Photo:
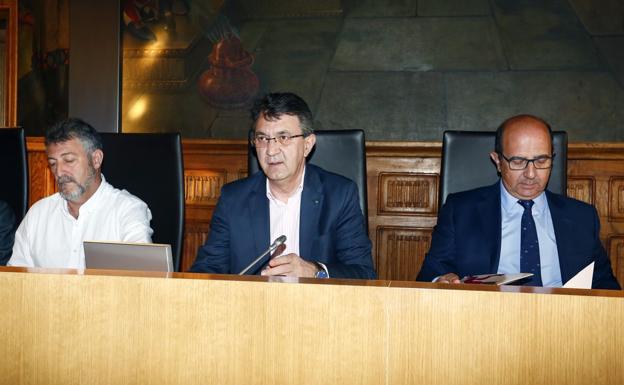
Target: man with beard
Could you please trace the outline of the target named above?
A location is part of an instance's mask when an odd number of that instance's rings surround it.
[[[47,130],[45,137],[46,152],[50,169],[54,176],[58,187],[58,193],[40,200],[32,206],[16,231],[12,256],[7,265],[16,266],[84,269],[85,265],[84,258],[83,241],[90,240],[150,243],[152,231],[149,225],[152,214],[144,202],[124,190],[119,190],[108,184],[100,171],[104,155],[100,136],[94,128],[80,119],[71,118],[60,122]]]

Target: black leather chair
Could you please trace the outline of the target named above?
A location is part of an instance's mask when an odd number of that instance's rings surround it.
[[[151,227],[154,231],[152,238],[154,243],[170,244],[172,248],[174,270],[179,272],[183,241],[184,215],[184,180],[181,138],[179,133],[151,134],[129,134],[101,133],[104,149],[104,158],[102,166],[102,172],[108,182],[117,188],[126,190],[143,200],[150,208],[152,215]]]
[[[448,194],[467,190],[495,183],[499,177],[495,165],[488,155],[494,150],[495,140],[495,132],[465,131],[445,131],[443,136],[442,161],[440,176],[440,186],[439,203],[441,208]],[[562,131],[553,132],[553,141],[555,157],[550,179],[547,187],[550,191],[564,195],[567,193],[567,133]]]
[[[0,161],[1,173],[3,181],[0,190],[0,199],[8,203],[13,210],[16,218],[16,227],[20,223],[28,208],[29,194],[29,184],[27,154],[24,130],[21,128],[0,128]]]
[[[316,138],[316,144],[313,150],[308,156],[307,161],[326,170],[346,177],[354,181],[357,185],[359,192],[360,205],[363,213],[367,229],[368,230],[367,197],[366,159],[364,130],[315,130]],[[249,146],[248,157],[248,164],[249,176],[260,170],[254,147]]]

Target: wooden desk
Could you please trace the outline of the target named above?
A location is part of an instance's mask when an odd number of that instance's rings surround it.
[[[9,384],[455,384],[624,384],[624,292],[555,289],[499,288],[468,285],[462,287],[395,281],[305,280],[250,277],[91,271],[38,271],[32,274],[21,268],[0,268],[0,383]]]

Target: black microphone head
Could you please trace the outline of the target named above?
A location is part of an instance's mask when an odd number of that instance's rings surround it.
[[[284,243],[287,239],[288,238],[284,235],[282,235],[275,239],[275,240],[271,246],[271,248],[274,248],[279,246]]]

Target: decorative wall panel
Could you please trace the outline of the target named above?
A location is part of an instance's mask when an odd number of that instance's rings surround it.
[[[585,202],[590,204],[594,204],[595,179],[591,177],[569,177],[568,180],[567,192],[568,196]]]
[[[621,285],[624,285],[624,235],[617,235],[609,237],[608,243],[609,247],[607,251],[609,252],[613,270],[616,277]]]
[[[37,201],[56,192],[56,185],[54,177],[49,168],[43,138],[28,138],[27,142],[29,177],[30,184],[29,189],[29,206],[33,204]]]
[[[207,238],[209,230],[209,225],[205,223],[194,223],[185,225],[185,230],[182,261],[181,266],[181,271],[188,271],[194,262],[199,247],[204,244]]]
[[[609,219],[612,221],[624,221],[624,177],[612,177],[609,181]]]
[[[379,173],[379,194],[378,215],[399,215],[428,214],[435,215],[437,208],[437,195],[438,177],[435,175],[411,174],[407,173]]]
[[[377,260],[377,272],[380,277],[391,277],[395,280],[415,280],[417,275],[420,270],[425,254],[429,249],[431,238],[431,229],[408,228],[398,227],[378,227],[376,235],[377,239],[377,248],[376,252]]]
[[[29,204],[30,205],[43,198],[56,192],[56,186],[54,177],[47,164],[47,157],[45,152],[34,152],[28,154],[29,178],[31,182],[31,187],[30,191]],[[41,181],[33,185],[32,181]]]
[[[185,170],[185,202],[188,204],[207,204],[216,205],[220,192],[221,187],[225,184],[227,174],[227,170]]]

